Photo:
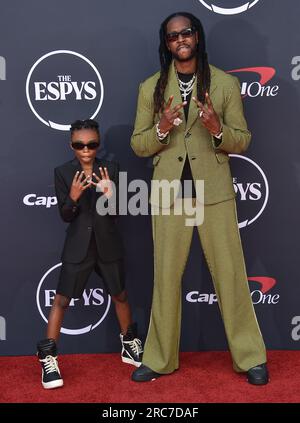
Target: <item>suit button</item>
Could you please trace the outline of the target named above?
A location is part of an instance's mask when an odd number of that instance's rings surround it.
[[[183,157],[181,156],[179,156],[178,159],[179,161],[183,161]]]
[[[185,139],[188,139],[191,135],[190,131],[189,133],[188,131],[185,135]]]
[[[92,230],[92,227],[90,226],[89,225],[88,230]]]

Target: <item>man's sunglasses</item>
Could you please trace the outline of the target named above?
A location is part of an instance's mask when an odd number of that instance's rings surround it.
[[[173,42],[177,41],[180,35],[181,35],[183,39],[189,38],[193,36],[196,31],[196,29],[192,27],[190,28],[186,28],[179,32],[174,32],[168,33],[167,32],[166,37],[169,42]]]
[[[85,144],[81,142],[72,142],[71,144],[73,149],[76,150],[83,150],[86,146],[88,149],[89,150],[94,150],[98,148],[99,144],[98,142],[92,142]]]

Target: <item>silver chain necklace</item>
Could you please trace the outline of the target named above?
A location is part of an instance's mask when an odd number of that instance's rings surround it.
[[[179,85],[179,87],[183,101],[186,101],[186,98],[189,96],[193,89],[196,77],[196,74],[194,73],[192,78],[188,82],[184,82],[180,80],[176,69],[176,74]]]

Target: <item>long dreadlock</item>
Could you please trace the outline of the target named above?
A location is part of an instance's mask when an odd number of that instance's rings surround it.
[[[167,17],[161,25],[159,34],[160,40],[159,52],[161,68],[160,77],[157,82],[154,93],[154,113],[158,113],[162,109],[164,102],[164,94],[168,79],[169,68],[173,58],[171,52],[168,50],[166,42],[166,30],[168,22],[175,17],[185,17],[190,20],[192,28],[195,28],[198,35],[198,43],[196,48],[197,64],[197,97],[201,102],[205,102],[205,93],[209,91],[210,85],[210,70],[207,57],[205,41],[205,36],[202,24],[198,18],[191,14],[186,12],[177,12]]]

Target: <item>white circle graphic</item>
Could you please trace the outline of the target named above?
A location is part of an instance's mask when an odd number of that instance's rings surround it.
[[[83,55],[73,51],[67,50],[57,50],[48,53],[44,55],[34,63],[30,70],[26,80],[26,94],[27,100],[31,110],[38,119],[44,124],[54,129],[66,131],[70,130],[70,124],[61,124],[53,122],[49,120],[48,121],[41,117],[34,107],[31,100],[29,91],[30,83],[31,78],[32,74],[38,65],[44,60],[51,56],[60,54],[64,54],[73,55],[81,59],[87,63],[92,68],[96,75],[99,81],[101,92],[98,105],[95,111],[89,119],[94,119],[98,113],[102,105],[103,101],[104,93],[104,89],[102,79],[99,72],[93,63]]]
[[[111,297],[107,293],[108,297],[108,301],[106,309],[102,317],[93,325],[91,324],[82,328],[77,329],[73,329],[61,328],[61,333],[63,333],[69,335],[80,335],[91,331],[101,324],[102,322],[105,318],[109,310],[111,302]],[[36,294],[36,301],[39,312],[41,316],[46,323],[48,323],[48,321],[43,312],[41,308],[39,298],[41,287],[44,281],[49,274],[54,270],[62,265],[62,263],[58,263],[58,264],[49,269],[43,276],[39,283]]]
[[[245,227],[250,225],[258,219],[263,212],[267,204],[269,196],[269,187],[267,178],[265,174],[261,168],[251,159],[245,156],[234,154],[229,154],[230,157],[234,157],[245,160],[252,164],[259,172],[264,180],[266,192],[265,198],[262,206],[258,213],[250,220],[247,219],[242,222],[239,222],[238,226],[241,228]]]
[[[211,11],[212,11],[219,14],[226,15],[233,15],[242,13],[246,11],[255,5],[260,0],[257,0],[249,1],[237,7],[232,8],[220,7],[216,5],[212,2],[208,3],[208,1],[204,0],[199,0],[201,4]]]

